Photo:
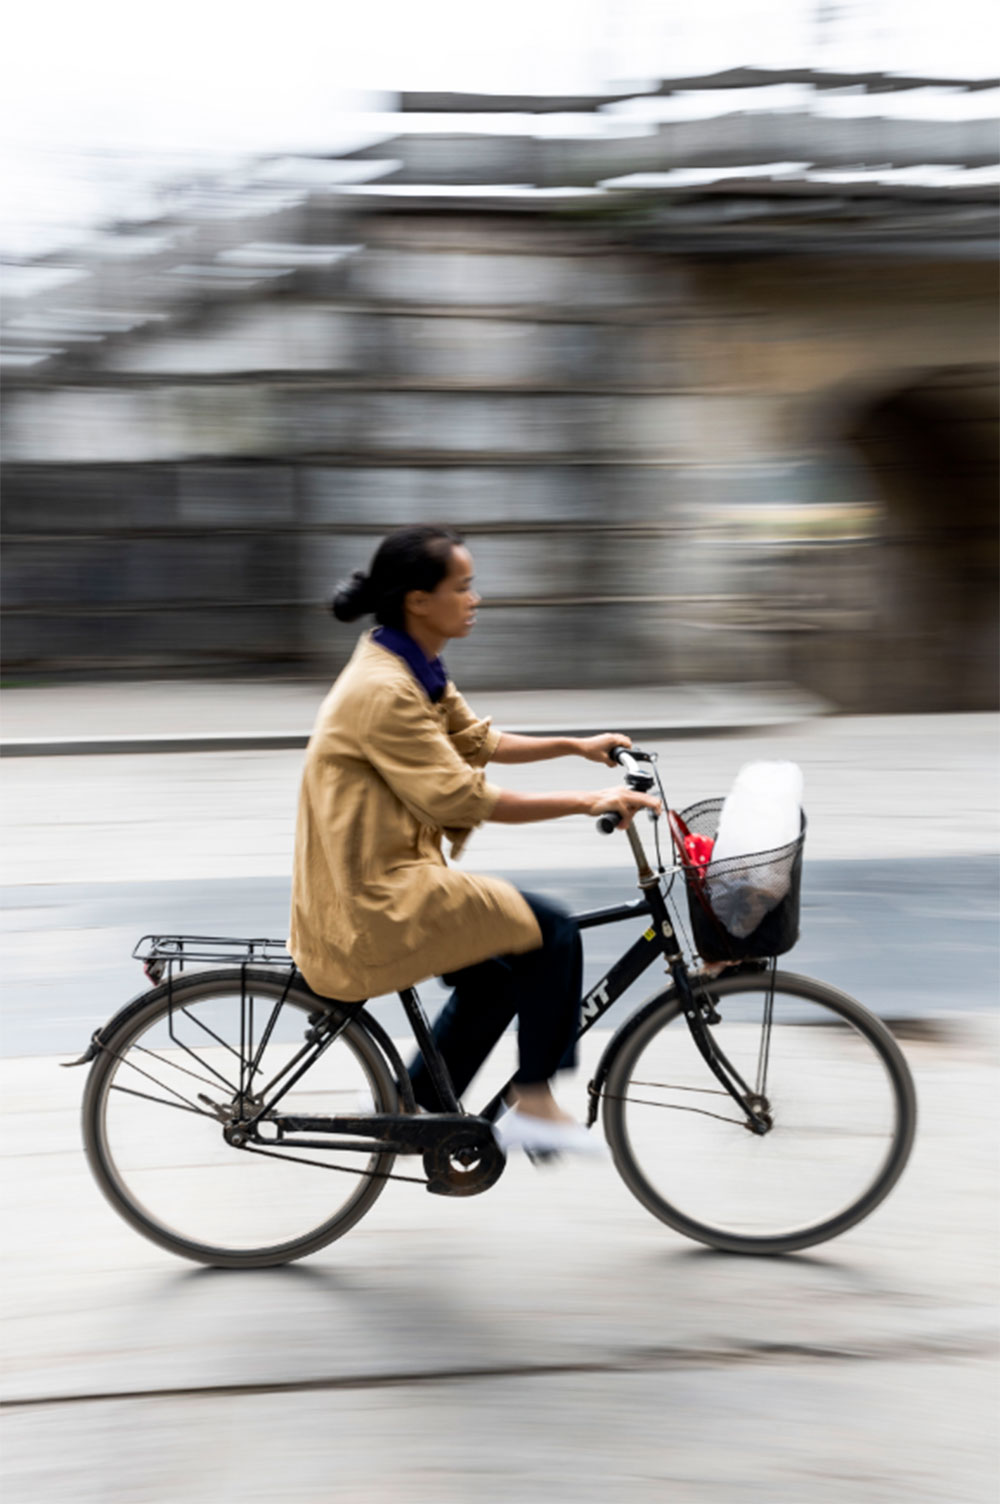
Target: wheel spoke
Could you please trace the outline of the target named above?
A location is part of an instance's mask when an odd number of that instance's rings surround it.
[[[729,1094],[720,1088],[704,1087],[675,1083],[658,1082],[633,1079],[631,1084],[637,1087],[677,1091],[682,1091],[728,1097]]]
[[[213,1121],[217,1121],[215,1115],[182,1101],[174,1102],[113,1083],[110,1090],[146,1100],[168,1108],[186,1112],[192,1112],[200,1116],[211,1118]]]
[[[161,1053],[145,1047],[140,1044],[136,1044],[131,1047],[134,1052],[142,1054],[156,1060],[167,1069],[175,1070],[214,1088],[217,1089],[218,1080],[194,1071],[176,1061],[169,1060]],[[225,1083],[233,1090],[229,1083]]]
[[[122,1065],[126,1066],[165,1091],[169,1092],[190,1110],[200,1112],[198,1108],[180,1093],[145,1070],[127,1057],[117,1057]]]
[[[606,1098],[634,1104],[662,1109],[697,1113],[720,1121],[732,1123],[742,1128],[746,1128],[746,1119],[737,1119],[729,1116],[713,1113],[709,1109],[699,1108],[687,1103],[668,1103],[652,1101],[630,1095],[620,1095],[605,1093]]]

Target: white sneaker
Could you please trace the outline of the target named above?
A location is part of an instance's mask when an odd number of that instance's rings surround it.
[[[512,1107],[494,1127],[494,1134],[499,1145],[506,1152],[514,1148],[521,1148],[529,1153],[575,1153],[598,1157],[605,1154],[603,1142],[579,1123],[547,1119],[523,1113]]]

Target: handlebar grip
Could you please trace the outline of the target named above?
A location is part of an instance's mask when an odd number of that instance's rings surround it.
[[[622,820],[622,815],[615,811],[608,811],[597,817],[597,827],[600,833],[607,835],[612,834],[620,824]]]

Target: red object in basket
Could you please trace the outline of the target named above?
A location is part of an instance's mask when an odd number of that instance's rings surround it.
[[[690,865],[695,868],[700,879],[704,879],[706,866],[711,860],[714,844],[712,839],[704,835],[687,833],[684,837],[684,848],[686,856]]]

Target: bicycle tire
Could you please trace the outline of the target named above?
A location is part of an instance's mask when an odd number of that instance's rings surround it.
[[[662,1147],[647,1129],[636,1130],[640,1112],[658,1106],[691,1110],[691,1096],[667,1102],[666,1093],[714,1092],[715,1114],[696,1099],[698,1117],[736,1121],[745,1139],[765,1152],[773,1134],[782,1133],[784,1145],[795,1143],[795,1111],[775,1102],[775,1123],[771,1133],[756,1138],[744,1129],[738,1105],[724,1093],[694,1048],[676,990],[664,991],[659,1008],[654,997],[643,1020],[623,1034],[606,1069],[603,1096],[603,1125],[615,1165],[630,1191],[654,1216],[687,1237],[724,1251],[749,1254],[790,1253],[835,1238],[865,1218],[885,1199],[906,1166],[916,1129],[916,1099],[912,1079],[902,1052],[884,1023],[854,999],[832,987],[792,973],[774,973],[775,1018],[791,1018],[782,1039],[812,1023],[836,1024],[838,1028],[796,1039],[800,1059],[806,1042],[814,1049],[821,1044],[828,1055],[844,1047],[844,1029],[869,1048],[867,1053],[851,1041],[850,1060],[876,1061],[885,1077],[887,1106],[879,1109],[886,1122],[886,1148],[869,1179],[834,1213],[772,1231],[727,1225],[727,1216],[712,1218],[685,1210],[662,1193],[644,1156],[667,1163],[672,1153],[678,1169],[662,1172],[688,1179],[691,1200],[711,1200],[715,1187],[734,1175],[717,1156],[724,1147],[739,1147],[751,1179],[738,1181],[737,1198],[743,1200],[748,1223],[763,1215],[758,1206],[750,1206],[753,1178],[767,1163],[746,1153],[733,1128],[694,1130],[712,1141],[711,1155],[703,1154],[704,1175],[712,1182],[708,1190],[684,1168],[680,1137],[672,1148],[669,1133],[662,1134]],[[736,976],[694,986],[713,1000],[721,1022],[750,1009],[751,996],[761,998],[770,973],[759,976]],[[704,1085],[694,1086],[642,1080],[640,1099],[635,1071],[648,1052],[650,1062],[677,1060],[682,1053],[697,1059]],[[801,1162],[811,1143],[817,1147],[811,1173],[818,1175],[822,1154],[831,1162],[841,1152],[835,1141],[820,1153],[821,1131],[807,1126],[793,1150]],[[818,1180],[809,1183],[808,1198],[818,1202],[823,1188]],[[848,1113],[859,1110],[855,1102],[846,1103],[847,1142],[852,1134]],[[818,1098],[835,1100],[821,1076]],[[662,1042],[672,1024],[675,1030],[669,1051]],[[791,1074],[792,1096],[804,1096]],[[808,1106],[801,1111],[804,1118],[820,1109]],[[877,1074],[865,1077],[866,1083],[882,1082]],[[866,1137],[861,1129],[854,1135],[859,1143]],[[658,1089],[662,1095],[655,1102],[650,1094]],[[727,1049],[725,1033],[720,1029],[722,1047]],[[781,1177],[771,1176],[777,1192]],[[644,1139],[641,1153],[634,1140]],[[819,1008],[823,1017],[808,1017]]]
[[[267,971],[242,968],[190,974],[153,988],[106,1041],[89,1074],[82,1105],[83,1136],[88,1163],[100,1189],[117,1212],[139,1233],[178,1256],[219,1268],[259,1268],[287,1263],[315,1252],[349,1231],[369,1210],[384,1187],[395,1157],[391,1153],[373,1154],[357,1172],[358,1184],[335,1213],[295,1237],[250,1247],[235,1247],[190,1237],[161,1220],[139,1195],[122,1165],[130,1146],[115,1147],[109,1125],[109,1109],[116,1078],[130,1050],[145,1051],[136,1041],[149,1037],[168,1020],[172,1030],[175,1016],[194,1017],[190,1010],[199,1004],[216,1005],[245,988],[256,998],[275,1004],[283,997],[290,1021],[297,1016],[304,1028],[318,1007],[316,997],[303,987],[286,988],[284,976]],[[396,1112],[398,1089],[383,1052],[359,1018],[352,1018],[328,1052],[345,1051],[371,1093],[372,1111]],[[205,1140],[217,1154],[216,1140],[221,1139],[221,1123],[206,1113]],[[178,1115],[160,1111],[165,1132]],[[321,1168],[310,1173],[322,1177]]]

